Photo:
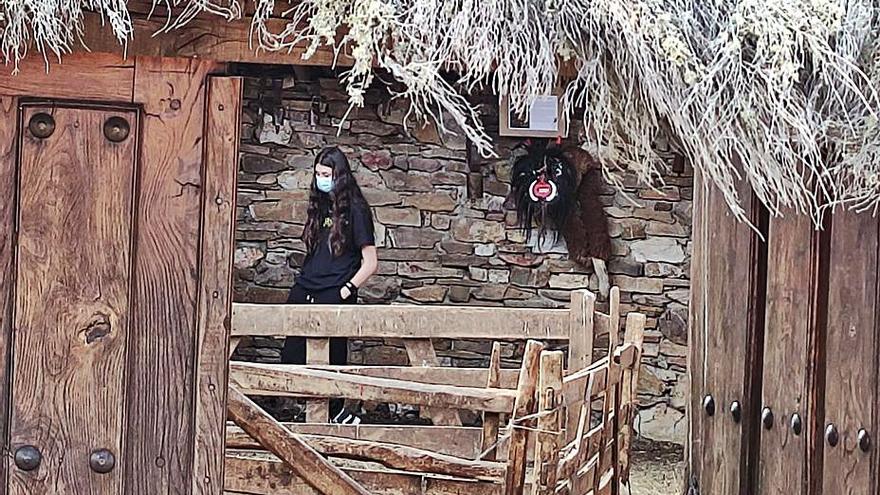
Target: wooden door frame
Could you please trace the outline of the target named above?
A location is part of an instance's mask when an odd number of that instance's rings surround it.
[[[198,169],[185,183],[198,186],[198,216],[188,221],[198,223],[193,271],[197,274],[192,296],[195,306],[190,309],[193,354],[189,357],[190,369],[187,387],[191,393],[191,406],[186,420],[193,435],[190,457],[192,470],[185,468],[186,494],[222,494],[228,349],[232,292],[231,277],[234,234],[238,142],[242,91],[241,78],[222,77],[226,65],[203,60],[142,57],[125,59],[118,55],[99,53],[75,53],[64,56],[62,63],[52,63],[49,72],[42,57],[32,56],[21,62],[18,75],[0,71],[0,278],[14,283],[14,259],[16,242],[17,176],[17,132],[19,128],[19,99],[25,97],[117,104],[135,104],[149,111],[159,105],[185,106],[189,97],[197,119],[162,120],[167,132],[187,132],[199,142],[199,149],[190,149],[190,159],[199,161]],[[13,283],[2,283],[0,287],[0,397],[4,398],[4,407],[0,407],[0,437],[5,446],[8,437],[10,361],[12,329]],[[170,88],[185,93],[164,98],[144,88]],[[120,464],[121,475],[126,477],[126,492],[135,493],[144,486],[132,486],[127,468]],[[0,464],[0,495],[6,495],[6,462]],[[141,124],[141,138],[149,133],[146,117]],[[144,157],[141,148],[140,164],[163,157]],[[148,465],[155,469],[157,460],[149,459]],[[172,87],[176,82],[182,83],[179,89]]]

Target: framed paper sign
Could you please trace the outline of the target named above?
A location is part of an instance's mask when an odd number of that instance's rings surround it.
[[[499,103],[500,117],[499,134],[503,136],[522,137],[543,137],[548,138],[563,137],[567,127],[563,115],[561,101],[558,96],[553,95],[549,96],[540,96],[536,97],[526,113],[521,117],[510,108],[510,97],[502,96]]]

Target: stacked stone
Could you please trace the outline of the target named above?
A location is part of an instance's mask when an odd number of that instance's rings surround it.
[[[516,214],[503,206],[510,187],[509,149],[516,141],[497,139],[499,159],[482,164],[483,195],[475,200],[468,197],[468,154],[463,137],[443,134],[430,126],[411,128],[408,134],[401,125],[406,110],[378,91],[368,93],[366,108],[352,110],[343,125],[338,124],[349,109],[345,97],[332,78],[286,85],[282,95],[284,112],[260,113],[256,83],[246,84],[241,168],[239,178],[237,247],[235,255],[236,301],[283,302],[305,254],[301,240],[314,154],[325,145],[338,145],[346,153],[373,212],[380,263],[378,273],[360,293],[366,303],[412,303],[548,308],[566,307],[572,289],[598,289],[598,280],[591,267],[568,261],[564,241],[529,239],[515,227]],[[641,311],[648,316],[644,363],[640,389],[642,433],[650,438],[683,442],[692,172],[684,168],[665,177],[666,187],[654,190],[627,176],[624,192],[607,187],[602,192],[613,240],[613,256],[607,264],[611,282],[621,288],[622,312]],[[437,340],[435,345],[443,365],[487,366],[491,342]],[[406,353],[399,343],[369,341],[352,344],[351,358],[354,363],[407,365]],[[266,338],[241,349],[240,357],[266,361],[278,360],[279,344]],[[504,364],[517,367],[522,343],[505,344]]]

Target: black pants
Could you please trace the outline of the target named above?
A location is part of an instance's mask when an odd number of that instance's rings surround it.
[[[296,284],[290,291],[287,302],[291,304],[357,304],[357,293],[352,294],[348,299],[342,300],[340,293],[341,288],[332,288],[321,290],[306,290]],[[281,353],[281,364],[306,364],[306,339],[302,337],[287,337]],[[330,345],[329,360],[331,365],[345,365],[347,361],[347,338],[330,338]],[[331,419],[342,409],[344,401],[340,399],[332,399],[329,404]]]

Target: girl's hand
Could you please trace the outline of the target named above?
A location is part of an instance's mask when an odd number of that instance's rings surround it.
[[[351,291],[346,287],[342,287],[340,290],[340,296],[342,300],[344,300],[348,299],[351,295]]]

